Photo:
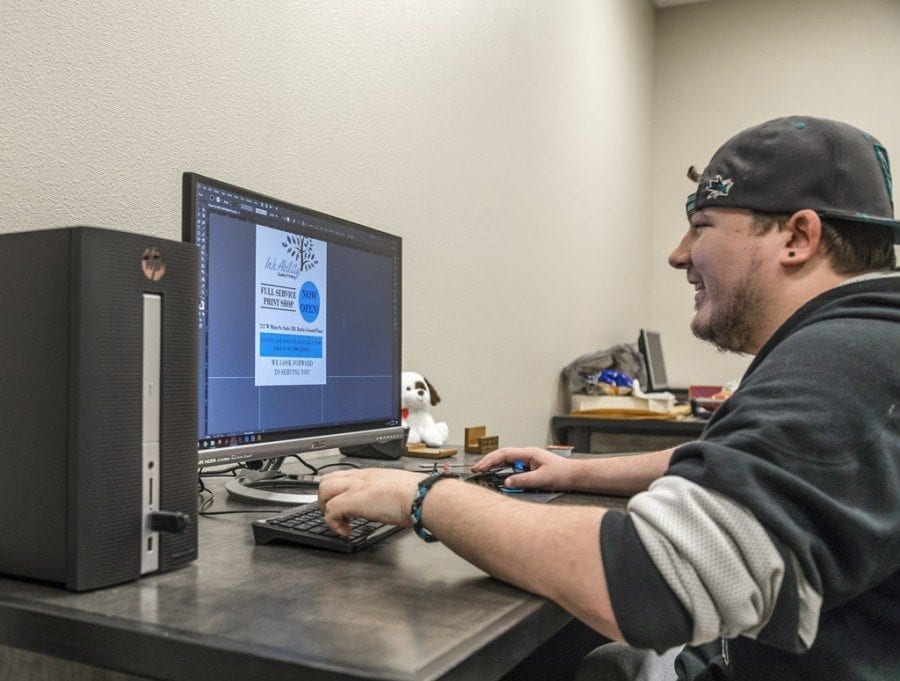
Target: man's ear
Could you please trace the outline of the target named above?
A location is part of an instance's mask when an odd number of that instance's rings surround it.
[[[428,387],[430,394],[430,402],[431,406],[436,406],[441,400],[436,390],[430,382],[423,375],[423,379]]]
[[[802,264],[808,261],[817,253],[821,240],[822,230],[821,219],[815,211],[808,209],[803,209],[792,214],[780,231],[783,236],[783,242],[779,257],[780,264],[787,266],[794,266]]]

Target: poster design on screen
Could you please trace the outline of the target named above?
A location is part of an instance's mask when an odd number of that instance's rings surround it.
[[[326,322],[325,307],[327,284],[327,247],[325,242],[302,235],[257,225],[256,236],[256,353],[255,385],[262,386],[320,385],[326,383]]]

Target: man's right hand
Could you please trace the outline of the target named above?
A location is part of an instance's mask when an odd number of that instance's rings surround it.
[[[524,462],[528,470],[508,477],[505,482],[507,487],[529,489],[541,489],[551,491],[561,491],[573,488],[574,465],[571,460],[536,447],[517,448],[512,446],[491,451],[471,467],[471,471],[477,473],[484,472],[495,466],[511,465],[518,461]]]

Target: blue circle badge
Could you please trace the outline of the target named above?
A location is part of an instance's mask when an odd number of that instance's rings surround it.
[[[315,321],[319,315],[320,307],[320,297],[319,290],[313,282],[307,281],[301,287],[298,294],[298,305],[299,311],[303,319],[308,323]]]

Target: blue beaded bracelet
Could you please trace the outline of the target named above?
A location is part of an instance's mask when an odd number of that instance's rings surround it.
[[[413,528],[420,538],[429,543],[438,541],[437,537],[432,533],[423,527],[421,518],[422,512],[422,504],[425,496],[430,488],[438,481],[444,478],[459,478],[460,476],[456,474],[447,472],[439,472],[431,475],[420,482],[418,487],[417,494],[412,503],[411,510],[411,517],[413,524]]]

